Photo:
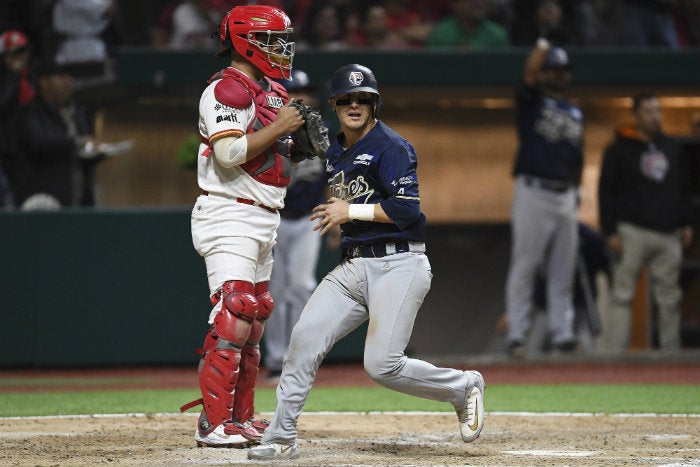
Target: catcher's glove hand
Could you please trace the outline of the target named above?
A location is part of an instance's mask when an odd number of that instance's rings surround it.
[[[330,145],[328,137],[328,131],[323,122],[319,111],[305,104],[300,100],[295,100],[290,105],[296,108],[305,120],[305,122],[301,127],[291,134],[292,144],[290,150],[290,154],[292,162],[300,162],[305,159],[310,159],[315,157],[324,158],[327,150]]]

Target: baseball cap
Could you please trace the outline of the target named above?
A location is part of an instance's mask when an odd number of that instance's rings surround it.
[[[558,47],[554,47],[548,50],[546,57],[541,68],[543,70],[560,69],[564,69],[569,70],[573,69],[573,64],[569,57],[567,53],[564,49]]]
[[[16,30],[8,30],[0,35],[0,52],[1,54],[17,52],[28,48],[28,40],[26,35],[20,31]]]

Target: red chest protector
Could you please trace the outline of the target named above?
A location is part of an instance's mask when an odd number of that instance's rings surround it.
[[[209,82],[220,79],[214,90],[216,99],[223,104],[239,109],[249,107],[252,101],[255,105],[256,117],[247,129],[247,133],[252,133],[265,127],[274,121],[279,110],[288,100],[287,92],[282,85],[265,78],[270,84],[270,90],[265,90],[257,83],[242,73],[232,68],[227,68],[212,77]],[[288,141],[280,140],[252,159],[239,166],[260,183],[280,187],[287,186],[290,182],[291,163],[288,154],[289,150]]]

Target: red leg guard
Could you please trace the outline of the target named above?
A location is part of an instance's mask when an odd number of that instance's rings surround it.
[[[242,351],[239,377],[236,387],[234,398],[234,409],[233,414],[234,420],[244,423],[252,418],[254,414],[254,395],[261,357],[260,353],[259,344],[264,328],[264,321],[269,318],[274,306],[273,300],[268,290],[268,282],[262,282],[255,285],[255,292],[258,305],[258,314],[256,319],[252,324],[252,328],[247,341]]]
[[[258,374],[261,355],[258,345],[252,346],[247,345],[242,349],[240,371],[234,396],[233,411],[233,418],[241,423],[248,421],[254,416],[254,404],[255,386]]]
[[[205,412],[200,416],[199,427],[202,434],[207,434],[219,425],[233,418],[234,394],[238,380],[241,361],[241,349],[247,341],[257,314],[257,301],[254,296],[254,284],[238,281],[228,281],[222,286],[220,297],[222,304],[221,310],[214,319],[214,326],[205,338],[203,361],[200,365],[199,383]]]
[[[228,349],[212,349],[207,354],[199,376],[199,383],[203,400],[205,417],[200,417],[199,428],[202,434],[207,434],[219,425],[232,418],[233,400],[234,391],[238,378],[241,353],[239,349],[232,348]]]

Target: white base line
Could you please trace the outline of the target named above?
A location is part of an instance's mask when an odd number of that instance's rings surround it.
[[[647,413],[577,413],[555,412],[487,412],[488,416],[544,417],[588,417],[605,416],[625,418],[629,417],[640,418],[670,417],[675,418],[700,418],[700,414],[669,414]],[[60,419],[119,418],[165,416],[174,416],[197,417],[199,413],[138,413],[104,414],[62,415],[0,417],[0,420],[22,420],[37,419],[41,420]],[[451,412],[425,412],[415,411],[411,412],[393,411],[344,412],[322,411],[316,412],[303,412],[301,416],[327,416],[331,415],[346,416],[389,415],[416,416],[430,416],[451,415]],[[272,416],[273,412],[262,412],[262,416]]]

